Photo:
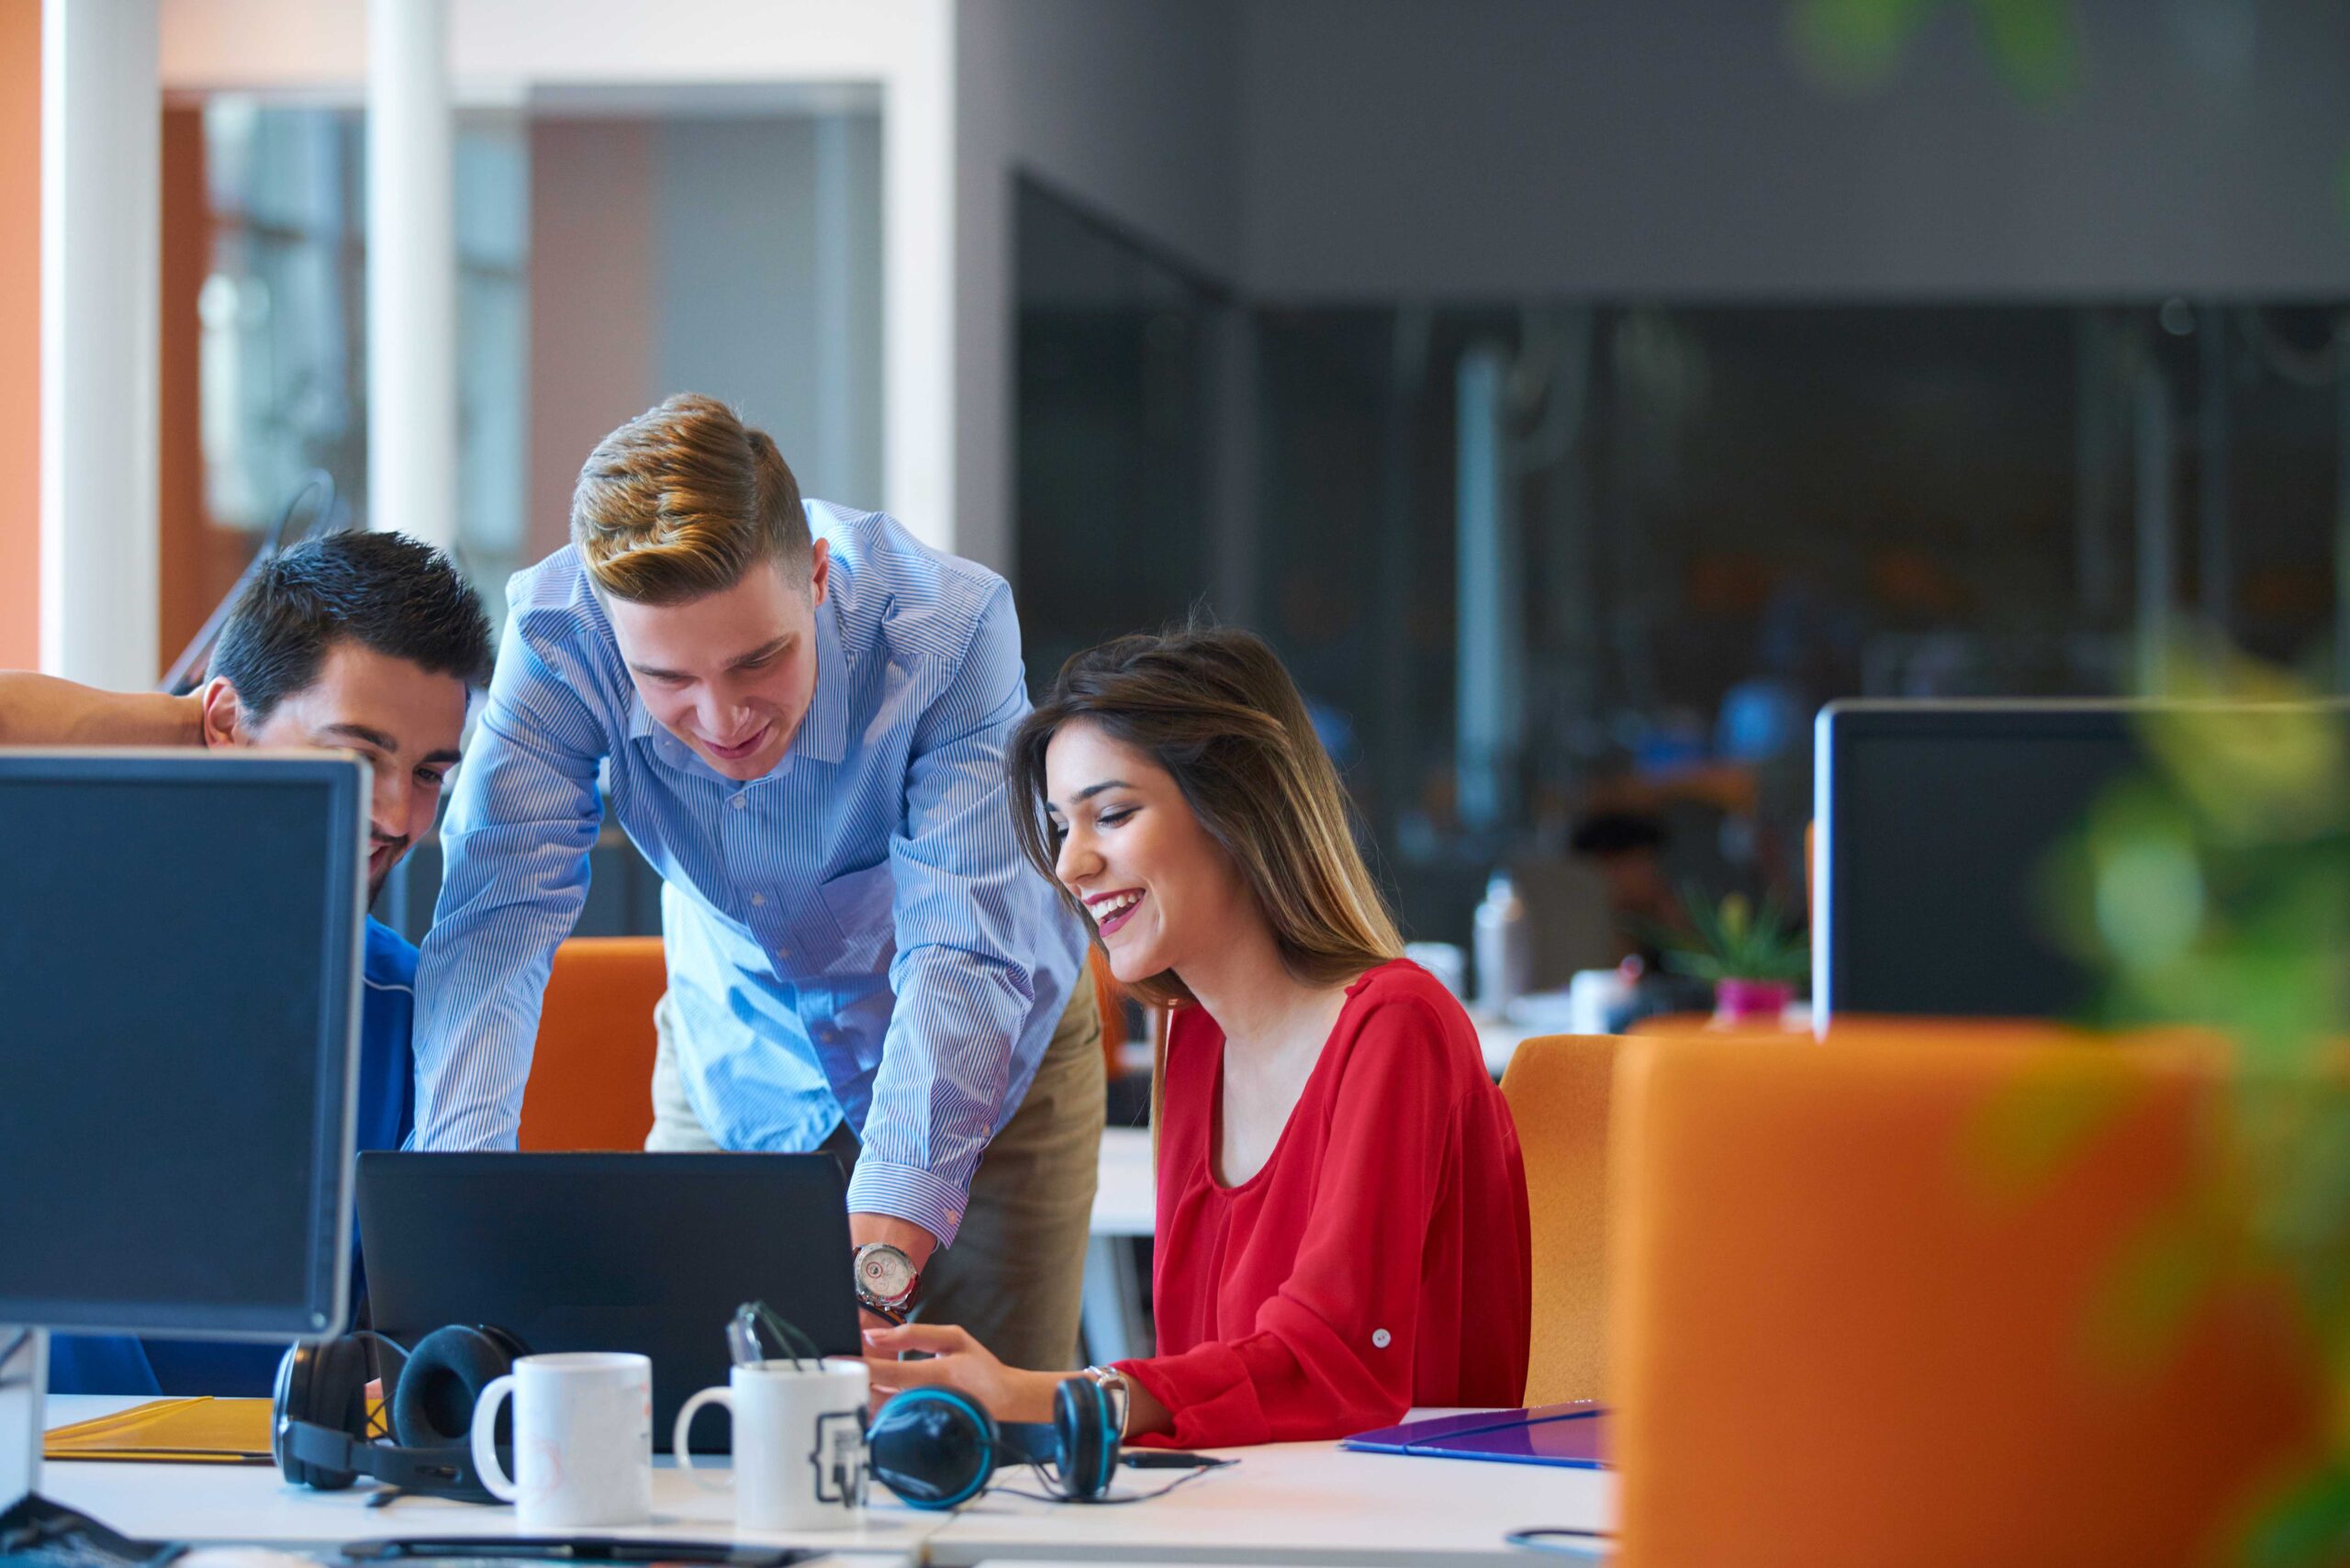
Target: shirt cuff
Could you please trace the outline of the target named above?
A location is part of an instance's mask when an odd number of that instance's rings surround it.
[[[1118,1361],[1113,1366],[1147,1389],[1168,1411],[1173,1425],[1168,1432],[1136,1436],[1127,1446],[1191,1449],[1252,1445],[1271,1440],[1271,1433],[1244,1359],[1230,1344],[1209,1340],[1179,1354]]]
[[[965,1215],[968,1196],[967,1189],[920,1167],[882,1162],[867,1156],[857,1159],[847,1188],[847,1208],[850,1213],[878,1213],[907,1220],[933,1233],[942,1249],[951,1245]]]

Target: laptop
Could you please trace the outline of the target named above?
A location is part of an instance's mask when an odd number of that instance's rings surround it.
[[[762,1299],[828,1355],[856,1355],[861,1347],[842,1171],[828,1154],[409,1153],[370,1151],[358,1156],[357,1209],[374,1327],[405,1346],[445,1324],[491,1325],[511,1330],[535,1353],[583,1350],[641,1351],[653,1361],[654,1432],[663,1444],[681,1404],[700,1388],[726,1383],[730,1364],[725,1327],[742,1303]],[[694,1450],[724,1451],[731,1424],[712,1418],[695,1423]]]

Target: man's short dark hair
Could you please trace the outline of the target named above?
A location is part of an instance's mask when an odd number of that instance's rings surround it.
[[[255,722],[266,718],[280,701],[314,683],[330,649],[347,639],[378,654],[462,679],[470,689],[487,686],[493,660],[490,623],[481,600],[447,554],[402,533],[346,531],[307,540],[272,559],[240,597],[211,656],[209,672],[230,682],[241,708]]]

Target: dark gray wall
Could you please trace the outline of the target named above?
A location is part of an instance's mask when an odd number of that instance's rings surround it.
[[[2350,286],[2350,227],[2340,181],[2350,141],[2350,7],[2332,0],[2076,0],[2082,68],[2076,93],[2042,107],[2024,101],[1987,58],[1964,6],[1946,6],[1880,93],[1854,96],[1817,84],[1789,46],[1785,0],[1657,0],[1629,5],[1539,0],[1256,0],[1241,8],[1243,282],[1267,300],[1518,297],[1566,294],[1740,299],[1925,296],[1963,298],[2199,293],[2337,296]]]

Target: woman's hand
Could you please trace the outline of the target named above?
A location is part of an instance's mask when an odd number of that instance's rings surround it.
[[[1008,1368],[965,1329],[946,1325],[911,1324],[864,1331],[864,1338],[873,1393],[878,1401],[909,1387],[948,1387],[973,1397],[998,1421],[1048,1423],[1053,1417],[1053,1391],[1066,1374]],[[926,1352],[929,1360],[900,1361],[895,1358],[902,1351]]]

